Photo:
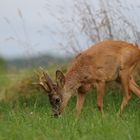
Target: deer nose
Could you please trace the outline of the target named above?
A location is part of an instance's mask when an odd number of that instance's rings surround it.
[[[60,103],[60,98],[56,98],[55,101],[55,103],[58,103],[56,104]]]
[[[58,118],[59,116],[59,114],[53,114],[53,117]]]

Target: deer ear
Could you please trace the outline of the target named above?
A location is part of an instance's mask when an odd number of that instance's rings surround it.
[[[63,88],[65,84],[65,77],[63,73],[59,70],[57,70],[56,73],[56,79],[57,85],[61,88]]]

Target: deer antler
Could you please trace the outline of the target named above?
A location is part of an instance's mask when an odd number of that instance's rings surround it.
[[[32,84],[39,85],[42,87],[43,87],[43,89],[49,93],[51,92],[49,91],[51,91],[53,87],[53,83],[51,79],[47,73],[48,72],[45,72],[43,68],[40,68],[42,72],[41,73],[37,71],[34,72],[38,75],[38,78],[39,82],[38,83],[34,83]]]
[[[50,86],[48,87],[52,89],[53,87],[53,83],[52,79],[51,79],[46,71],[41,67],[40,68],[42,72],[47,85]]]

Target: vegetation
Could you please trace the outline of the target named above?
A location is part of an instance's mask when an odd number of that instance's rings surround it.
[[[140,41],[139,43],[140,34],[139,30],[138,25],[132,17],[128,14],[130,11],[133,12],[137,6],[137,4],[132,5],[128,2],[123,3],[123,1],[119,0],[100,0],[96,1],[86,0],[77,0],[71,1],[71,5],[63,5],[60,3],[53,4],[48,0],[45,4],[46,11],[46,15],[51,15],[55,21],[59,26],[60,24],[59,31],[54,28],[49,32],[52,37],[56,40],[58,39],[56,38],[65,38],[65,41],[64,39],[62,40],[56,41],[58,47],[63,49],[69,54],[73,53],[76,54],[87,48],[93,44],[97,43],[104,40],[109,39],[120,40],[124,40],[130,42],[139,46]],[[72,11],[68,13],[68,18],[66,15],[66,11]],[[46,20],[47,20],[47,16],[46,16]],[[49,25],[46,26],[49,27]],[[46,27],[45,25],[44,28]]]
[[[7,69],[7,66],[4,59],[0,57],[0,73],[5,73]]]
[[[1,87],[0,98],[1,96],[0,109],[0,139],[3,140],[54,140],[64,140],[77,139],[88,140],[86,139],[97,140],[119,140],[117,139],[126,140],[136,140],[140,139],[140,108],[139,110],[140,103],[136,97],[133,97],[129,105],[125,111],[122,116],[117,116],[117,112],[121,103],[122,97],[120,89],[116,90],[107,89],[106,94],[104,101],[104,109],[105,113],[103,117],[95,106],[96,95],[94,90],[88,94],[80,118],[76,119],[74,115],[74,110],[76,101],[74,97],[71,100],[65,112],[62,117],[58,118],[54,118],[51,116],[51,112],[47,97],[42,90],[38,87],[33,87],[32,83],[37,80],[32,70],[25,70],[18,73],[12,73],[4,74],[2,78],[0,78]],[[53,74],[53,70],[50,68],[49,73]]]
[[[8,69],[3,59],[0,59],[0,140],[139,140],[140,138],[140,101],[135,97],[133,97],[122,116],[117,116],[117,112],[120,106],[122,98],[121,91],[116,84],[109,85],[107,89],[104,101],[104,109],[105,113],[103,117],[95,105],[96,95],[95,90],[88,94],[80,118],[76,119],[74,115],[74,111],[76,99],[73,96],[65,112],[62,117],[56,119],[51,116],[51,111],[47,96],[38,86],[31,84],[37,80],[34,72],[31,68],[35,68],[39,66],[50,65],[49,70],[50,75],[54,75],[54,69],[55,65],[52,64],[64,63],[64,58],[59,59],[57,58],[53,59],[52,56],[40,56],[37,58],[31,58],[34,44],[40,44],[41,40],[36,43],[36,40],[31,38],[30,33],[28,33],[28,27],[24,18],[24,13],[19,9],[17,9],[18,15],[21,21],[21,25],[24,33],[23,38],[20,38],[20,33],[13,21],[12,22],[8,16],[3,18],[14,33],[5,39],[5,41],[13,41],[26,50],[28,58],[26,59],[7,60],[8,65]],[[139,46],[140,33],[136,23],[129,17],[125,17],[125,12],[135,10],[129,6],[125,5],[119,0],[100,0],[97,9],[95,4],[90,1],[80,0],[76,0],[72,2],[72,6],[68,5],[68,8],[65,4],[64,6],[52,4],[48,1],[45,2],[46,12],[43,11],[43,16],[39,14],[41,17],[45,17],[48,21],[48,15],[50,15],[56,23],[52,25],[57,25],[61,27],[54,27],[51,29],[52,26],[46,25],[44,18],[40,18],[42,23],[42,28],[36,33],[49,33],[50,38],[54,40],[56,45],[62,50],[63,50],[69,54],[77,53],[90,45],[105,39],[117,39],[126,40]],[[65,14],[69,10],[73,13],[69,16]],[[135,72],[135,79],[140,80],[139,76]],[[23,69],[20,72],[16,69]],[[66,71],[65,66],[62,71]],[[140,73],[140,64],[138,70]],[[31,39],[34,42],[30,42]],[[30,68],[30,70],[26,68]]]
[[[14,69],[18,69],[33,68],[38,68],[40,66],[47,66],[59,64],[59,65],[61,64],[65,65],[64,64],[68,62],[71,58],[70,56],[56,56],[48,54],[46,54],[44,55],[37,56],[26,58],[19,58],[11,59],[7,59],[7,61],[6,61],[9,68],[12,69],[10,68]]]

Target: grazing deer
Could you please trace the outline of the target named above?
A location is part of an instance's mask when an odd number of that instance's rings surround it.
[[[92,89],[96,87],[97,97],[96,103],[99,110],[103,113],[103,99],[105,92],[105,86],[106,82],[115,80],[121,83],[123,91],[123,98],[120,109],[120,113],[122,113],[124,109],[127,105],[131,97],[131,92],[135,94],[140,99],[140,90],[134,80],[133,81],[132,72],[140,58],[140,50],[135,46],[124,41],[119,41],[107,40],[95,45],[79,54],[74,60],[71,67],[68,71],[64,77],[62,72],[58,70],[56,72],[56,82],[55,84],[44,70],[39,79],[39,84],[47,91],[54,115],[57,116],[63,112],[69,100],[72,95],[77,95],[76,111],[77,117],[80,114],[84,101],[86,93]]]

